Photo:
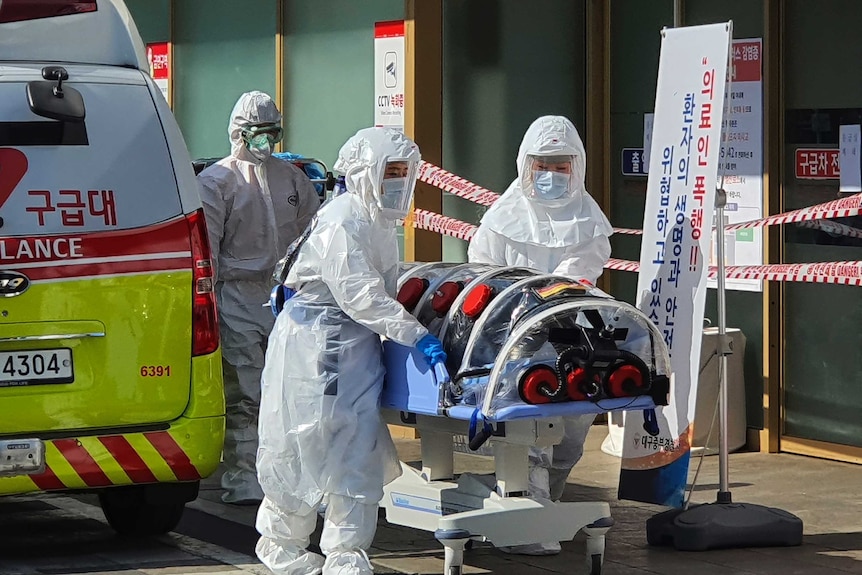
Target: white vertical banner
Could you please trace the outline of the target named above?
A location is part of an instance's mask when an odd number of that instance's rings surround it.
[[[733,40],[732,47],[733,56],[731,73],[732,89],[728,94],[727,115],[724,119],[723,126],[720,172],[725,176],[719,183],[726,192],[727,202],[725,210],[726,224],[730,224],[761,219],[763,215],[763,116],[762,83],[762,40],[758,38]],[[725,232],[725,265],[763,265],[762,228],[743,229]],[[762,291],[763,280],[753,279],[727,279],[726,286],[727,290]],[[714,231],[709,265],[717,266],[715,235]],[[718,283],[714,280],[709,280],[709,288],[716,288]]]
[[[404,130],[405,82],[405,45],[404,20],[375,22],[374,49],[374,84],[375,88],[374,121],[376,126],[386,126]]]
[[[840,192],[853,193],[862,192],[862,163],[860,163],[860,125],[840,125],[839,130],[840,149],[839,154]]]
[[[663,30],[657,87],[637,294],[639,307],[656,325],[670,351],[672,373],[669,405],[644,412],[643,424],[634,413],[627,414],[619,490],[620,498],[677,507],[682,506],[687,476],[695,408],[710,248],[710,228],[713,216],[732,29],[732,22],[717,24]]]

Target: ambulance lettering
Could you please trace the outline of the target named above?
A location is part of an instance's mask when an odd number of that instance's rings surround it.
[[[84,257],[82,250],[82,237],[60,237],[59,238],[13,239],[0,239],[0,261],[14,261],[18,263],[76,258]]]

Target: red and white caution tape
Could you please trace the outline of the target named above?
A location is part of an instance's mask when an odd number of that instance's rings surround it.
[[[634,261],[622,260],[612,258],[603,266],[607,269],[622,271],[635,272],[639,272],[639,262]]]
[[[780,214],[762,219],[739,223],[726,226],[727,231],[741,229],[762,227],[774,225],[807,221],[856,216],[862,213],[862,193],[835,200],[821,204]]]
[[[761,219],[738,223],[726,226],[727,231],[741,229],[767,227],[767,226],[816,220],[825,220],[833,218],[854,216],[862,214],[862,194],[855,195]],[[490,206],[498,199],[500,195],[430,163],[423,161],[419,167],[419,180],[483,206]],[[628,235],[642,235],[642,229],[614,228],[614,233]]]
[[[752,279],[772,281],[815,283],[826,283],[858,286],[862,285],[862,261],[833,262],[792,264],[776,264],[752,266],[727,266],[725,276],[729,279]],[[406,219],[404,224],[469,241],[478,227],[472,224],[424,210],[416,210],[411,218]],[[610,259],[605,266],[606,269],[633,272],[639,272],[639,262],[616,259]],[[715,279],[718,271],[716,267],[710,267],[708,275],[709,279]]]
[[[839,284],[858,286],[862,285],[862,261],[845,261],[841,262],[808,263],[796,264],[777,264],[754,266],[727,266],[725,275],[729,279],[756,279],[772,281]],[[709,278],[714,279],[717,275],[717,268],[710,268]]]
[[[487,189],[428,162],[422,161],[419,166],[418,179],[463,199],[485,206],[490,206],[499,199],[500,194]],[[614,228],[614,233],[634,235],[642,235],[642,230]]]
[[[491,206],[501,196],[496,193],[469,181],[430,163],[422,161],[419,166],[418,179],[452,194],[483,206]]]
[[[412,217],[405,221],[405,225],[412,225],[417,228],[434,232],[468,241],[472,238],[477,229],[476,225],[465,222],[449,217],[437,214],[426,210],[417,209],[413,212]]]
[[[829,234],[836,236],[841,236],[853,238],[862,238],[862,230],[848,226],[829,220],[816,220],[812,221],[799,222],[799,225],[805,227],[815,229],[819,229]]]
[[[798,264],[775,264],[751,266],[729,266],[725,268],[725,278],[730,279],[739,279],[812,283],[825,283],[858,286],[862,285],[862,261],[844,261],[840,262],[806,263]],[[611,259],[604,267],[608,269],[633,272],[639,272],[639,262]],[[709,279],[716,279],[718,275],[718,267],[711,266],[707,275]]]

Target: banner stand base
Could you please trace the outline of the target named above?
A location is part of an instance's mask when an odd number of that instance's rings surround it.
[[[719,489],[716,502],[692,506],[687,509],[674,509],[655,515],[646,521],[647,543],[654,546],[672,544],[677,550],[690,551],[704,551],[708,549],[795,546],[801,545],[803,537],[803,521],[791,513],[775,508],[746,503],[733,503],[729,487],[728,464],[728,389],[727,385],[728,357],[732,352],[732,346],[726,332],[726,298],[724,241],[716,241],[718,265],[718,298],[719,342],[718,346],[720,391],[719,400]],[[726,191],[720,186],[716,194],[716,204],[717,238],[724,238],[724,211],[726,204]]]
[[[779,509],[748,503],[716,503],[693,506],[686,510],[674,509],[653,516],[646,521],[647,542],[653,546],[674,546],[678,551],[704,551],[709,549],[795,546],[802,545],[803,523],[797,516]]]

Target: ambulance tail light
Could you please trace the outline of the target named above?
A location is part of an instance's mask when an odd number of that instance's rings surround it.
[[[97,11],[97,4],[95,0],[1,0],[0,5],[0,23],[18,22],[67,15],[93,12]]]
[[[203,210],[200,209],[186,217],[190,232],[193,272],[192,345],[192,352],[194,356],[205,355],[215,352],[219,345],[219,332],[214,288],[213,265]]]

